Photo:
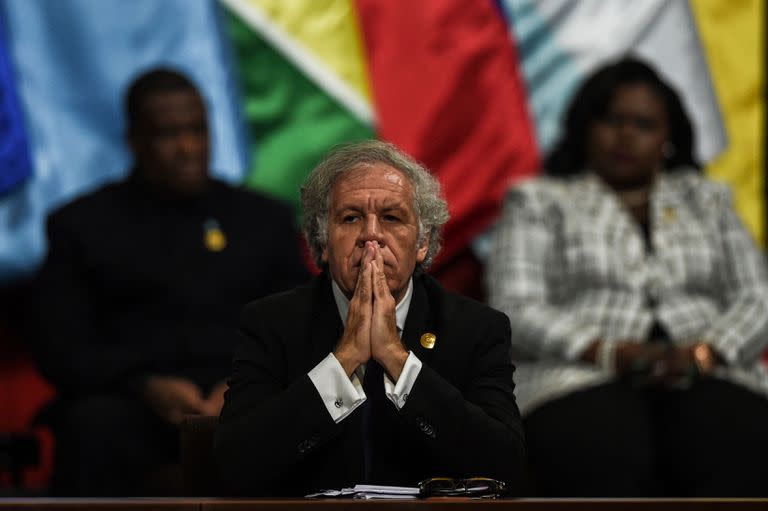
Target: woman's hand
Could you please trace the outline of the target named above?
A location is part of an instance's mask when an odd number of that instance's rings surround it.
[[[602,340],[595,340],[582,355],[582,360],[598,365],[607,371],[614,372],[618,377],[648,372],[655,363],[662,359],[665,353],[665,347],[656,343],[651,343],[631,340],[619,341],[609,344]]]
[[[661,343],[645,342],[629,340],[616,342],[613,346],[602,344],[606,341],[595,340],[584,353],[582,359],[613,372],[620,378],[629,378],[635,383],[641,385],[661,385],[669,387],[683,387],[689,385],[695,376],[705,376],[711,373],[715,366],[722,363],[722,359],[708,344],[700,343],[678,347]],[[606,355],[606,350],[613,350],[612,354]],[[611,367],[605,367],[610,361]]]
[[[624,376],[646,377],[652,380],[658,376],[658,372],[667,354],[667,346],[659,343],[655,343],[638,341],[622,341],[617,344],[615,359],[616,371],[617,375]]]
[[[711,374],[716,366],[724,363],[722,357],[708,344],[700,342],[693,344],[675,348],[670,350],[665,360],[665,375],[668,382],[688,376],[696,375],[699,376],[707,376]]]

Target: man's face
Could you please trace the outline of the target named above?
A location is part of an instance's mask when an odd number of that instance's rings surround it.
[[[202,191],[208,183],[209,143],[208,127],[204,105],[198,93],[187,90],[180,90],[153,94],[142,100],[140,118],[129,135],[129,142],[135,158],[137,166],[143,178],[156,188],[184,196],[194,195]]]
[[[407,289],[408,283],[417,262],[422,262],[426,256],[429,239],[418,246],[418,221],[414,206],[413,188],[409,179],[401,172],[383,163],[378,163],[351,171],[341,176],[332,189],[329,211],[327,247],[323,250],[322,259],[328,265],[331,276],[350,299],[355,289],[366,240],[379,242],[384,263],[384,271],[390,291],[398,303]]]

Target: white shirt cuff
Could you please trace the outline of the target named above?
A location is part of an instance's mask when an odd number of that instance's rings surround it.
[[[413,352],[410,352],[397,383],[393,383],[386,373],[384,373],[384,390],[387,397],[396,407],[399,411],[404,406],[419,373],[422,367],[422,362],[415,356]]]
[[[310,371],[308,375],[318,392],[332,419],[337,423],[345,418],[367,399],[363,390],[362,385],[357,375],[353,373],[352,378],[348,377],[341,365],[333,354],[329,353],[321,362]]]

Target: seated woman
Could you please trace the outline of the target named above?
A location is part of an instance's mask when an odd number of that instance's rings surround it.
[[[524,415],[534,492],[544,496],[768,496],[765,465],[768,461],[768,374],[758,359],[768,343],[768,282],[763,257],[735,213],[726,187],[704,178],[692,154],[693,130],[676,93],[642,62],[628,58],[598,70],[580,89],[567,113],[564,136],[546,162],[546,176],[515,186],[508,195],[488,268],[490,303],[510,316],[518,400]]]

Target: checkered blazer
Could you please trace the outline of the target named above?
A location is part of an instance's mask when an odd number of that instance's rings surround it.
[[[607,380],[610,376],[578,360],[583,350],[596,338],[612,341],[647,339],[655,320],[660,323],[675,343],[682,345],[704,340],[724,356],[729,366],[717,374],[768,394],[768,375],[757,359],[768,343],[768,278],[764,259],[735,213],[727,188],[687,169],[677,173],[664,173],[651,193],[650,214],[652,251],[646,251],[641,229],[611,191],[591,172],[569,179],[537,178],[513,187],[506,198],[503,216],[496,230],[487,274],[490,304],[508,314],[512,323],[513,358],[517,364],[518,399],[523,411],[556,396]]]

